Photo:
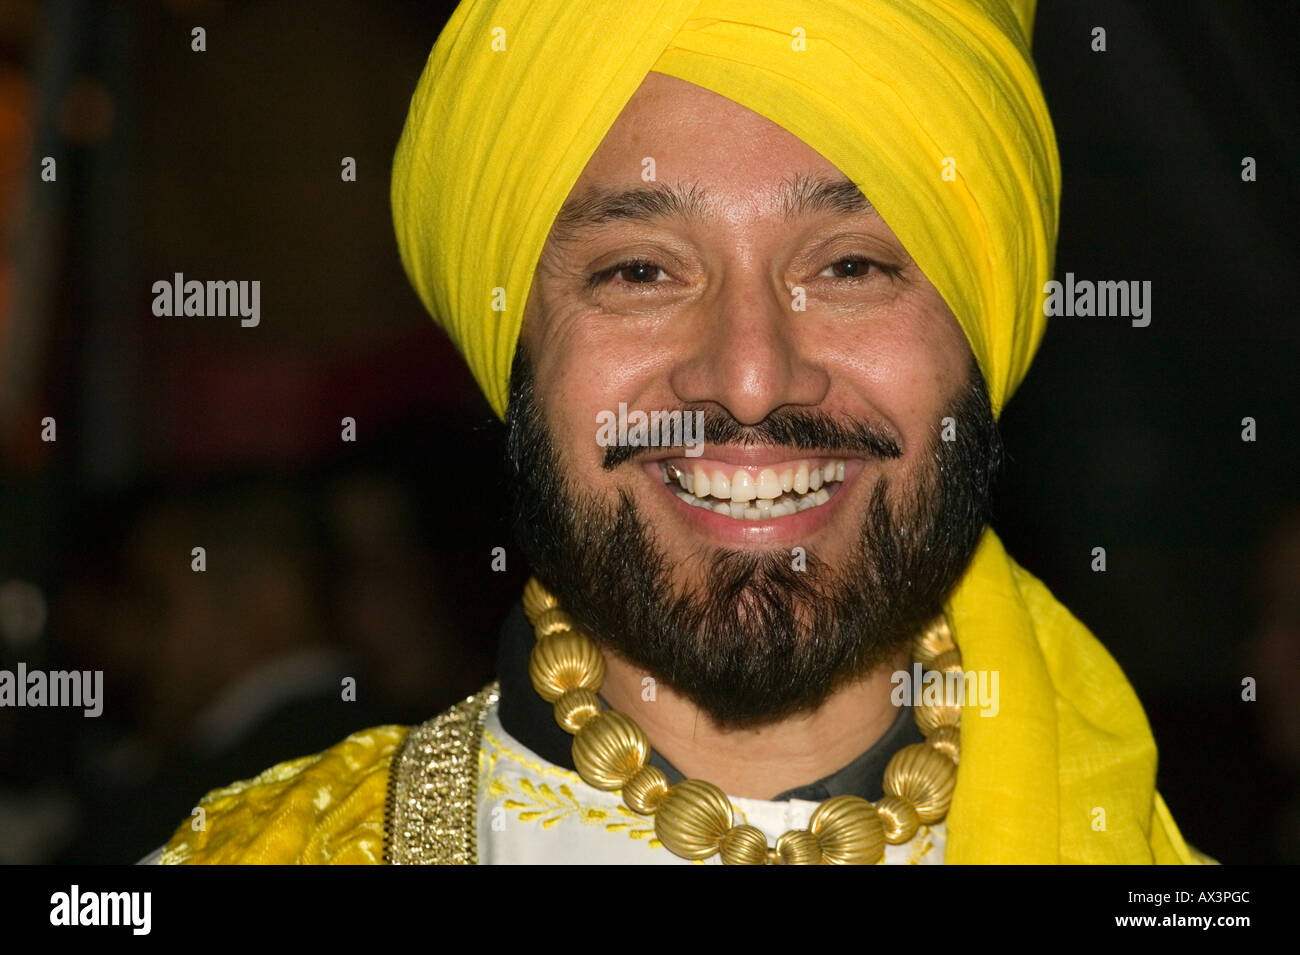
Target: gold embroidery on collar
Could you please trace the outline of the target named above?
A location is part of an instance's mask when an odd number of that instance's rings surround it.
[[[559,766],[545,764],[529,758],[515,751],[504,745],[503,741],[490,731],[485,729],[483,735],[484,742],[494,750],[490,758],[494,769],[496,756],[502,756],[530,770],[539,775],[551,775],[563,779],[567,782],[581,784],[581,777],[576,773]],[[484,746],[484,752],[488,752],[488,747]]]
[[[499,698],[499,684],[495,682],[447,711],[411,730],[392,759],[384,818],[384,862],[391,864],[477,864],[476,840],[480,742],[487,713]]]
[[[634,840],[643,841],[652,849],[663,848],[647,819],[620,805],[609,808],[582,804],[568,785],[560,784],[556,790],[546,783],[537,783],[524,776],[513,777],[506,774],[495,774],[489,779],[486,792],[489,799],[498,800],[501,808],[517,813],[520,822],[540,824],[543,829],[549,829],[566,818],[577,818],[583,825],[600,825],[608,833],[625,835]]]

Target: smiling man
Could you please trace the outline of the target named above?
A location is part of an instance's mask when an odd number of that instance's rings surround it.
[[[413,100],[393,170],[393,213],[407,274],[506,422],[516,539],[536,575],[502,630],[498,682],[418,728],[382,727],[204,797],[205,826],[181,825],[162,861],[767,863],[1196,862],[1154,787],[1156,750],[1142,710],[1123,674],[1095,638],[1005,553],[987,522],[990,483],[1001,459],[996,417],[1025,373],[1044,328],[1041,288],[1051,273],[1060,183],[1055,140],[1028,53],[1033,5],[999,0],[648,3],[630,16],[617,2],[462,2],[437,43]],[[640,439],[610,445],[608,421],[621,411],[702,421],[703,449]]]

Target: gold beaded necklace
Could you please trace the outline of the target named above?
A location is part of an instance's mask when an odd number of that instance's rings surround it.
[[[572,756],[579,776],[588,784],[603,791],[621,790],[624,804],[636,813],[653,817],[656,836],[673,854],[694,861],[720,854],[723,864],[875,864],[882,858],[885,844],[904,844],[915,835],[920,825],[936,823],[947,816],[955,784],[959,750],[960,704],[914,705],[915,718],[926,743],[909,745],[892,756],[884,774],[884,797],[875,803],[847,794],[826,800],[813,813],[807,829],[786,831],[770,848],[765,835],[753,825],[734,825],[732,805],[720,787],[692,778],[670,786],[664,772],[648,764],[651,746],[643,730],[628,715],[602,708],[597,695],[605,675],[605,659],[595,644],[559,606],[557,600],[533,577],[523,594],[524,610],[537,635],[528,670],[535,690],[553,706],[557,723],[574,737]],[[942,616],[914,640],[914,658],[927,670],[961,672],[961,657]]]

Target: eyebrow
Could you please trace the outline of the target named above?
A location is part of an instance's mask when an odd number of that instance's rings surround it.
[[[655,184],[631,189],[601,188],[590,190],[567,201],[561,209],[552,227],[552,238],[558,241],[571,241],[579,232],[612,221],[646,221],[670,217],[694,222],[706,218],[709,212],[708,194],[694,185]],[[846,178],[832,178],[800,174],[779,184],[777,196],[782,218],[786,220],[799,216],[829,213],[844,215],[875,214],[875,209],[856,184]]]

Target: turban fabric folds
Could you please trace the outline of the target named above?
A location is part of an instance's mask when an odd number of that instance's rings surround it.
[[[668,74],[725,96],[779,125],[820,153],[860,188],[948,304],[971,345],[998,415],[1026,373],[1045,328],[1042,286],[1052,275],[1061,182],[1055,135],[1029,53],[1035,0],[651,0],[633,5],[587,0],[464,0],[435,44],[413,98],[394,161],[391,200],[402,264],[426,307],[458,347],[497,415],[505,416],[510,371],[532,278],[551,225],[592,154],[649,71]],[[1156,752],[1142,708],[1112,657],[1041,583],[1014,564],[990,528],[947,608],[966,668],[999,671],[999,715],[963,714],[962,759],[949,825],[948,861],[1194,861],[1154,788]]]

